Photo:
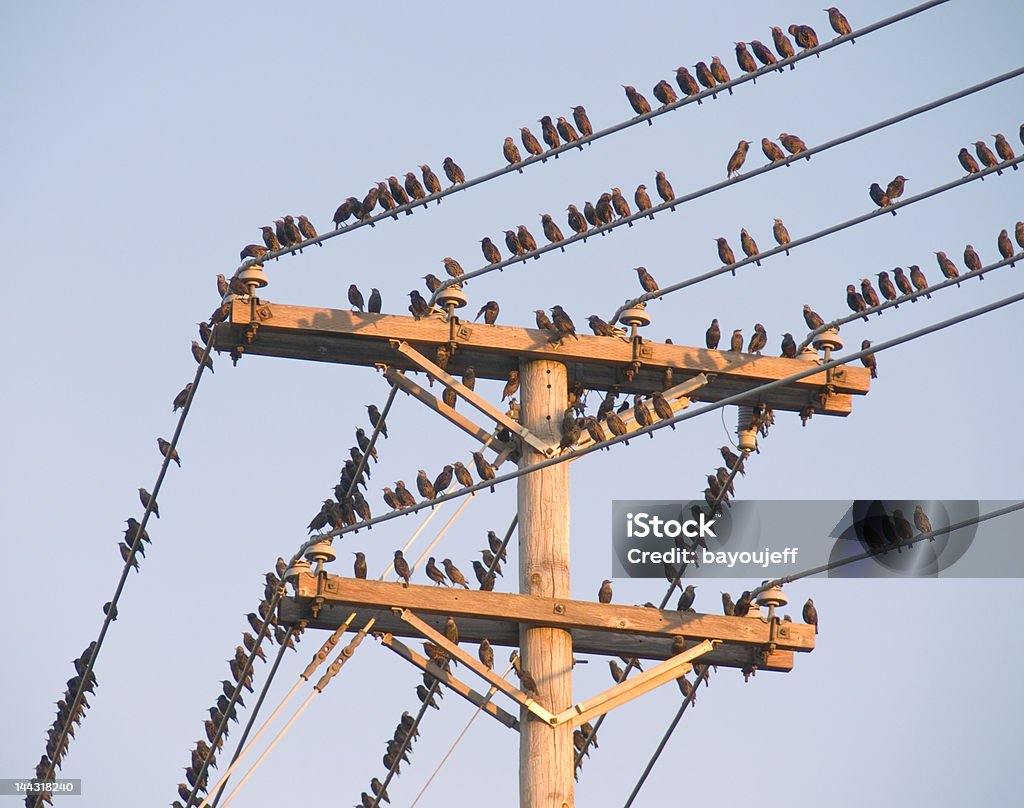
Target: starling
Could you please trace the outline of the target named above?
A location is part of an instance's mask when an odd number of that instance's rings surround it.
[[[377,183],[377,203],[384,211],[392,211],[392,218],[397,221],[398,217],[397,213],[393,212],[397,204],[391,193],[387,183],[382,181]],[[411,211],[406,211],[407,215]]]
[[[913,288],[902,267],[896,267],[894,270],[894,277],[896,285],[900,292],[904,295],[913,295]],[[910,301],[912,302],[916,302],[916,297]]]
[[[181,466],[180,458],[176,449],[172,448],[171,444],[163,438],[158,437],[157,440],[159,450],[162,456],[174,461],[180,469]]]
[[[227,296],[230,290],[229,284],[224,275],[219,273],[217,276],[217,288],[218,294],[222,299]]]
[[[932,526],[928,517],[924,512],[921,505],[919,504],[915,507],[914,518],[914,523],[921,534],[927,534],[932,532],[933,530]],[[931,539],[933,542],[934,538]]]
[[[733,175],[738,174],[740,169],[744,163],[750,143],[745,140],[740,140],[734,152],[727,163],[727,178],[731,178]]]
[[[1024,123],[1022,123],[1018,131],[1018,138],[1024,146]]]
[[[266,655],[262,648],[259,648],[256,643],[256,638],[252,636],[249,632],[243,632],[243,642],[246,649],[251,653],[255,653],[263,662],[267,661]]]
[[[726,592],[721,592],[724,616],[734,616],[735,612],[735,606],[730,595]]]
[[[964,169],[970,174],[974,174],[979,173],[981,169],[975,159],[966,148],[961,148],[958,154],[959,161]]]
[[[614,412],[608,412],[605,417],[605,422],[612,434],[617,437],[629,433],[624,421]],[[628,440],[624,442],[628,445]]]
[[[994,134],[996,152],[1002,161],[1010,161],[1015,159],[1015,154],[1012,148],[1003,134]],[[1011,167],[1016,171],[1019,168],[1016,164]]]
[[[717,318],[714,318],[706,332],[706,347],[711,350],[717,350],[720,343],[721,333],[720,327]]]
[[[431,500],[435,498],[435,490],[431,482],[427,477],[424,469],[419,469],[416,482],[417,488],[422,497],[427,500]]]
[[[999,165],[999,161],[990,149],[983,141],[979,140],[974,143],[976,154],[983,165],[987,168],[995,167]],[[997,169],[997,174],[1002,175],[1002,169]]]
[[[371,404],[366,406],[370,423],[376,429],[380,422],[380,434],[382,434],[385,439],[388,435],[386,424],[381,418],[381,414],[376,406]]]
[[[532,235],[524,225],[519,225],[517,231],[517,237],[525,252],[535,252],[538,248],[537,242]],[[539,259],[539,255],[534,255],[534,260]]]
[[[998,250],[1003,259],[1011,259],[1014,255],[1014,249],[1007,230],[1003,229],[999,234],[997,241]],[[1011,261],[1010,266],[1015,267],[1015,262]]]
[[[382,303],[381,294],[377,288],[372,288],[370,296],[367,305],[367,311],[371,313],[381,313]]]
[[[410,302],[409,310],[417,321],[430,314],[431,308],[418,290],[413,290],[409,292]]]
[[[562,241],[564,237],[558,227],[554,222],[550,214],[545,213],[541,215],[542,227],[544,234],[548,241],[554,244]],[[562,246],[560,251],[564,252],[564,246]]]
[[[714,56],[709,69],[712,75],[719,84],[724,84],[729,83],[731,79],[727,70],[718,56]],[[727,88],[729,95],[733,94],[732,87]]]
[[[616,187],[612,189],[611,202],[613,208],[615,212],[621,218],[625,218],[631,216],[631,211],[620,189]],[[633,226],[632,222],[628,222],[629,226]]]
[[[411,578],[411,571],[401,549],[394,551],[394,561],[393,563],[395,572],[398,577],[404,580],[403,586],[408,586]]]
[[[677,604],[677,611],[687,611],[691,609],[695,599],[695,585],[689,584],[683,591]]]
[[[351,284],[348,290],[348,300],[354,309],[358,310],[360,312],[364,312],[364,299],[362,294],[355,284]]]
[[[354,577],[358,579],[366,579],[367,575],[367,564],[364,552],[356,552],[352,554],[355,556],[354,567]]]
[[[247,258],[260,258],[268,253],[268,249],[259,245],[253,244],[247,244],[240,252],[240,260],[244,260]]]
[[[626,677],[625,673],[614,659],[609,661],[609,666],[613,680],[617,683],[620,683],[624,681]]]
[[[129,518],[126,522],[127,527],[124,532],[125,542],[131,546],[135,543],[136,536],[139,536],[143,542],[152,543],[147,531],[141,528],[141,524],[134,518]]]
[[[437,176],[427,164],[422,164],[420,167],[424,187],[430,195],[437,194],[442,190],[440,182]],[[436,201],[440,204],[440,198]]]
[[[359,201],[353,197],[349,197],[340,204],[333,215],[333,223],[336,229],[344,222],[353,215],[353,214],[359,207]],[[266,242],[267,236],[267,232],[271,228],[264,228],[264,239]]]
[[[454,565],[450,559],[446,558],[441,561],[445,572],[453,585],[457,585],[469,589],[469,587],[461,571]]]
[[[887,302],[895,302],[898,298],[898,293],[894,285],[887,272],[883,271],[878,273],[879,289]],[[896,304],[895,308],[898,308],[898,304]]]
[[[493,669],[494,661],[494,655],[493,650],[489,641],[487,638],[483,638],[479,644],[478,655],[480,661],[487,669]]]
[[[521,157],[519,151],[511,137],[505,137],[503,147],[503,153],[509,165],[515,165],[521,162]],[[517,172],[524,173],[521,165]]]
[[[503,401],[507,398],[515,394],[519,387],[520,382],[519,375],[519,371],[516,369],[511,369],[508,374],[506,383],[503,389],[501,400]]]
[[[416,504],[416,500],[408,490],[402,480],[398,480],[394,490],[394,495],[399,504],[400,507],[411,507]]]
[[[783,132],[780,135],[780,141],[785,149],[792,155],[796,155],[807,151],[807,147],[804,141],[800,138],[794,135]]]
[[[871,378],[877,378],[877,365],[874,353],[869,353],[861,356],[861,361],[864,367],[870,370],[870,374]],[[866,339],[862,341],[861,349],[863,350],[871,347],[871,342]]]
[[[774,142],[767,138],[762,138],[761,144],[762,150],[766,157],[771,162],[777,162],[786,159],[783,150]]]
[[[880,305],[880,300],[877,293],[873,287],[869,279],[863,278],[860,285],[862,295],[868,307],[876,307]],[[878,312],[879,316],[882,313]]]
[[[459,641],[459,637],[457,625],[452,617],[448,616],[446,620],[444,631],[446,637],[453,645],[458,645]]]
[[[751,595],[749,591],[744,591],[735,603],[734,609],[736,617],[745,617],[749,612],[751,605]]]
[[[653,294],[659,292],[659,287],[657,283],[644,266],[635,267],[641,286],[646,293]]]
[[[765,328],[762,324],[758,323],[754,325],[754,332],[750,339],[748,347],[748,353],[755,353],[760,354],[762,349],[767,345],[767,336]]]
[[[651,401],[655,412],[661,420],[671,420],[674,416],[671,406],[661,391],[657,390],[652,392]],[[673,431],[675,430],[675,424],[670,424]]]
[[[654,423],[652,415],[639,394],[634,397],[633,410],[634,417],[638,427],[646,427],[650,426]],[[653,439],[653,432],[646,433]]]
[[[777,243],[781,246],[785,246],[791,243],[791,239],[789,233],[781,219],[774,219],[773,234]],[[785,250],[787,257],[790,253],[788,248]]]
[[[670,203],[675,199],[674,191],[665,174],[662,170],[656,173],[656,187],[659,195],[663,202]],[[673,204],[670,209],[674,212],[675,208]]]
[[[637,206],[639,212],[649,211],[653,206],[645,184],[640,184],[637,188],[634,195],[634,200]],[[653,220],[654,214],[649,212],[648,218]]]
[[[512,256],[521,256],[525,251],[522,245],[519,241],[515,232],[511,230],[505,230],[504,233],[506,246]]]
[[[494,573],[503,577],[503,574],[500,563],[490,549],[482,549],[480,552],[483,558],[483,563],[486,567],[485,572],[489,571]]]
[[[717,95],[713,88],[716,86],[716,79],[708,67],[704,62],[701,61],[696,64],[695,69],[696,77],[700,84],[706,88],[712,90],[712,97],[716,99]]]
[[[132,553],[132,549],[126,544],[123,542],[119,542],[118,546],[122,560],[126,563],[128,563],[138,572],[140,568],[138,562],[137,557]],[[137,552],[143,555],[141,545]]]
[[[1015,226],[1015,240],[1019,247],[1024,251],[1024,221],[1018,221]]]
[[[559,134],[550,116],[545,115],[537,121],[541,124],[542,132],[542,138],[550,150],[557,149],[560,145]]]
[[[446,157],[443,162],[443,169],[448,179],[452,182],[452,186],[466,182],[463,170],[455,163],[451,157]]]
[[[114,606],[112,602],[108,601],[102,607],[104,615],[109,615],[111,622],[116,621],[118,613],[116,606]]]
[[[721,456],[729,469],[737,468],[735,467],[739,464],[738,472],[745,476],[745,466],[744,462],[740,457],[730,450],[728,446],[722,446],[720,449]]]
[[[729,266],[735,263],[735,257],[733,252],[725,237],[717,237],[715,240],[718,246],[718,254],[724,266]],[[736,274],[734,270],[732,274]]]
[[[551,308],[553,326],[558,333],[565,336],[571,336],[576,337],[576,333],[574,324],[569,316],[559,304]]]
[[[781,356],[788,358],[796,358],[797,354],[797,345],[792,335],[788,332],[783,335],[781,346]]]
[[[755,72],[758,68],[753,56],[746,48],[745,42],[735,42],[735,49],[736,57],[739,68],[746,73],[750,73]],[[756,78],[754,82],[756,85]]]
[[[981,269],[982,263],[980,258],[974,249],[972,245],[968,244],[965,248],[964,253],[964,259],[965,265],[969,272],[973,272]],[[1000,242],[1000,247],[1002,236],[1006,236],[1006,231],[1004,230],[1001,235]],[[1007,240],[1008,243],[1008,235]]]
[[[891,203],[885,192],[878,183],[872,183],[869,189],[869,195],[872,201],[880,208],[886,207]]]
[[[613,595],[612,588],[612,582],[606,579],[602,583],[599,589],[598,597],[599,603],[606,604],[611,603]]]
[[[306,239],[315,239],[318,234],[306,215],[298,215],[297,227],[302,237]],[[322,242],[317,242],[317,246],[322,246]]]
[[[613,327],[597,315],[589,315],[588,322],[595,336],[615,337],[619,336]]]
[[[473,321],[477,321],[483,314],[485,324],[490,325],[495,325],[499,312],[499,304],[495,301],[491,300],[481,307]]]
[[[459,262],[449,256],[447,256],[441,260],[446,271],[450,277],[457,279],[464,275],[464,271]]]
[[[489,573],[480,561],[472,560],[474,573],[480,585],[480,591],[493,591],[496,581],[496,577],[494,573]]]
[[[595,214],[598,226],[602,226],[611,223],[614,219],[614,211],[612,207],[612,195],[609,193],[603,193],[599,198],[595,210]]]
[[[828,14],[831,27],[839,36],[844,36],[851,33],[852,29],[847,19],[841,11],[835,7],[831,7],[826,10]],[[852,38],[851,43],[856,42]]]
[[[442,284],[441,280],[431,273],[421,278],[425,281],[425,285],[432,294],[437,292],[440,288]]]
[[[262,226],[261,229],[263,236],[264,243],[269,251],[277,251],[281,249],[281,244],[272,228],[268,226]]]
[[[293,217],[289,215],[284,218],[285,225],[288,231],[292,244],[297,245],[303,242],[304,235]],[[302,251],[300,248],[299,250],[300,254]],[[309,228],[313,228],[311,224]]]
[[[198,364],[209,369],[212,374],[214,372],[212,358],[203,347],[193,340],[191,346],[192,354]]]
[[[557,132],[565,143],[571,143],[579,140],[580,136],[573,127],[564,117],[558,117],[556,127]],[[582,144],[578,144],[578,148],[582,151],[583,147]]]
[[[586,220],[591,226],[598,227],[603,223],[598,219],[595,206],[589,201],[584,204],[583,213]],[[606,234],[602,232],[601,235],[603,236]]]
[[[815,627],[815,634],[818,634],[818,616],[812,599],[809,598],[804,605],[802,615],[804,622]]]
[[[797,44],[805,50],[818,47],[819,43],[816,33],[810,26],[793,24],[788,27],[788,31],[794,38]]]
[[[897,539],[901,541],[909,540],[913,535],[913,528],[900,509],[896,509],[893,513],[893,521],[896,533]]]
[[[889,204],[896,201],[903,194],[905,185],[907,178],[901,175],[897,175],[887,186],[885,192],[885,196]]]
[[[501,262],[501,255],[497,246],[493,244],[490,237],[486,237],[481,240],[481,249],[486,261],[491,265]]]
[[[147,490],[141,487],[138,489],[140,501],[144,508],[150,509],[153,514],[158,518],[160,518],[159,510],[157,502]]]
[[[622,85],[631,106],[638,116],[642,116],[651,112],[651,108],[646,98],[635,89],[635,87],[627,85]],[[648,124],[653,126],[653,121],[648,119]]]
[[[753,51],[758,60],[765,66],[771,66],[777,64],[777,59],[768,47],[758,40],[752,40],[750,44]],[[779,72],[783,72],[782,68],[778,68]]]
[[[771,28],[772,36],[776,49],[780,56],[784,59],[794,56],[795,52],[793,45],[783,32],[780,27],[775,26]],[[795,68],[795,64],[791,63],[790,68],[791,70]]]
[[[519,672],[520,681],[523,691],[529,694],[538,695],[539,693],[537,684],[532,675],[528,670],[522,668]]]
[[[732,352],[740,353],[743,349],[743,337],[741,329],[735,329],[731,337],[730,348]]]
[[[928,288],[929,285],[923,273],[917,265],[911,265],[910,270],[910,279],[914,286],[919,291],[923,291]],[[926,293],[926,298],[931,299],[930,293]]]
[[[573,116],[577,127],[582,137],[590,137],[593,133],[593,129],[585,108],[581,105],[573,106]]]
[[[462,462],[458,461],[454,463],[454,474],[457,481],[464,487],[468,487],[473,485],[473,481],[471,475]]]
[[[607,436],[597,419],[593,416],[588,416],[585,420],[585,425],[589,435],[594,443],[601,443],[607,440]]]
[[[684,674],[677,679],[677,683],[681,692],[685,699],[688,699],[691,703],[695,703],[696,699],[696,692],[692,682],[691,684]]]
[[[854,313],[860,313],[865,322],[869,321],[867,315],[861,314],[867,309],[867,304],[862,295],[853,284],[848,284],[846,289],[847,295],[846,299],[849,307]]]
[[[674,90],[668,82],[664,80],[660,80],[657,85],[653,88],[653,94],[658,101],[664,106],[674,103],[678,100]]]
[[[416,200],[421,200],[426,197],[426,193],[422,185],[413,172],[407,172],[405,176],[404,186],[411,199]]]
[[[440,709],[435,700],[435,694],[431,694],[423,684],[417,686],[416,690],[417,696],[421,703],[425,704],[439,710]],[[389,764],[388,766],[389,770],[391,767]]]
[[[507,562],[507,550],[502,546],[503,542],[494,531],[488,531],[487,536],[488,546],[492,553],[499,555],[500,561]]]
[[[493,466],[487,462],[480,451],[472,453],[477,472],[482,482],[486,482],[495,478],[495,471]],[[494,491],[493,484],[490,488],[492,494]]]
[[[588,229],[588,225],[586,219],[574,204],[570,204],[567,208],[568,213],[567,222],[575,234],[584,234]]]
[[[755,241],[743,227],[740,232],[740,243],[746,257],[754,257],[759,255],[759,250]],[[756,266],[761,266],[760,259],[755,259]]]
[[[937,262],[943,275],[948,279],[958,278],[959,272],[953,263],[942,250],[935,253]],[[960,287],[959,281],[955,284]]]
[[[808,304],[804,304],[803,309],[803,314],[807,327],[813,331],[821,328],[824,324],[823,318],[811,309]]]
[[[179,409],[184,407],[193,388],[193,383],[189,382],[185,386],[176,396],[172,403],[173,407],[172,412],[176,412]]]

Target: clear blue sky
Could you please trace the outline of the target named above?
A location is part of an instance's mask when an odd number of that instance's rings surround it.
[[[6,263],[1,282],[7,314],[2,479],[10,654],[0,676],[6,722],[0,738],[0,777],[30,775],[76,655],[95,637],[121,567],[116,547],[124,518],[140,515],[136,488],[152,485],[160,461],[154,438],[172,433],[171,399],[195,371],[188,344],[217,302],[214,275],[234,271],[239,249],[277,216],[305,213],[324,231],[338,202],[382,178],[451,156],[472,176],[500,166],[503,137],[582,102],[598,129],[631,114],[619,84],[650,90],[658,79],[717,53],[735,74],[734,39],[768,38],[770,25],[809,21],[823,38],[830,32],[819,3],[738,3],[707,10],[656,1],[631,8],[601,1],[587,5],[481,4],[58,3],[6,5],[0,13],[6,125],[0,134]],[[817,581],[790,586],[794,605],[812,595],[821,613],[820,645],[788,674],[721,672],[676,734],[639,805],[691,800],[806,806],[997,804],[1016,794],[1016,730],[1024,713],[1018,673],[1024,658],[1007,630],[1024,590],[1020,581]],[[383,402],[388,388],[371,370],[248,357],[234,369],[224,355],[204,380],[180,445],[183,469],[172,468],[149,531],[155,544],[128,586],[96,671],[101,686],[61,774],[84,779],[82,806],[170,801],[272,560],[295,551],[318,504],[330,492],[367,402]],[[1020,8],[1012,2],[952,3],[708,103],[688,107],[527,171],[271,265],[267,300],[344,308],[348,283],[380,287],[387,311],[405,313],[408,291],[447,254],[478,267],[480,239],[522,222],[539,234],[538,212],[558,213],[617,185],[629,192],[663,168],[679,194],[720,180],[736,141],[794,131],[812,145],[1020,65]],[[737,491],[742,498],[1020,498],[1014,443],[1022,387],[1010,351],[1022,311],[1013,307],[879,356],[879,378],[848,419],[780,417]],[[747,229],[765,246],[778,216],[796,237],[868,210],[867,185],[906,174],[909,194],[959,177],[958,148],[1000,130],[1015,137],[1022,118],[1020,80],[602,238],[471,284],[471,305],[500,299],[503,324],[529,324],[533,308],[561,303],[581,324],[591,311],[606,316],[638,289],[632,267],[644,264],[663,285],[718,266],[713,238]],[[817,243],[653,304],[650,338],[698,345],[713,315],[725,331],[765,323],[773,350],[785,330],[801,335],[803,302],[829,317],[845,313],[845,284],[915,262],[937,279],[932,250],[945,250],[960,264],[965,243],[995,261],[997,232],[1024,217],[1023,172],[1006,172]],[[414,709],[417,672],[369,641],[247,786],[239,804],[260,807],[309,798],[351,805],[381,767],[384,744],[403,709]],[[697,496],[727,434],[718,414],[572,465],[573,596],[592,599],[607,570],[610,500]],[[577,790],[578,805],[621,805],[679,701],[669,686],[614,713]],[[516,802],[516,737],[481,718],[419,805]],[[469,441],[404,397],[397,401],[369,500],[378,510],[380,486],[471,452]],[[843,330],[849,344],[889,338],[1020,290],[1021,265]],[[396,804],[409,804],[470,714],[469,707],[452,696],[425,723],[412,765],[390,790]],[[516,499],[510,486],[473,502],[443,547],[466,571],[487,530],[507,526]],[[377,570],[417,524],[412,516],[344,541],[341,550],[364,549]],[[271,698],[284,694],[322,637],[311,633],[281,671]],[[575,680],[581,698],[609,685],[605,661],[596,658]],[[893,3],[863,2],[844,8],[855,27],[895,12]],[[660,596],[662,585],[618,581],[615,599],[633,604]],[[699,590],[698,610],[718,611],[718,592]],[[498,399],[496,383],[477,388]]]

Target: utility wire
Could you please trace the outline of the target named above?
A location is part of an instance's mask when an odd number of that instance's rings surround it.
[[[249,258],[242,262],[236,273],[251,266],[327,240],[367,225],[373,226],[386,218],[420,206],[425,207],[431,202],[540,162],[639,124],[692,103],[699,103],[707,98],[749,81],[754,81],[775,71],[891,25],[943,4],[949,0],[930,0],[854,31],[847,35],[837,37],[814,48],[803,50],[791,57],[781,59],[771,66],[765,66],[697,94],[686,96],[671,104],[660,107],[646,114],[623,121],[572,142],[562,144],[558,147],[471,179],[439,192],[346,226],[320,234],[290,247],[270,252],[258,258]]]
[[[471,279],[541,255],[556,249],[564,250],[566,246],[645,218],[745,181],[838,146],[953,102],[1024,74],[1024,67],[1020,67],[912,109],[833,139],[781,160],[769,163],[736,176],[674,198],[645,210],[617,219],[612,222],[539,247],[534,250],[465,273],[459,277],[445,280],[429,301],[432,306],[444,289],[454,285],[461,285]],[[895,205],[885,209],[891,211]]]

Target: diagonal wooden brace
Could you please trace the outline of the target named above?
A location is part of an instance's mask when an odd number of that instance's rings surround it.
[[[443,370],[404,341],[392,341],[392,345],[396,351],[447,386],[451,388],[461,397],[488,417],[518,436],[536,450],[550,457],[554,450],[553,444],[543,441],[508,415],[502,412]]]
[[[555,715],[542,707],[528,695],[514,686],[505,679],[486,667],[476,659],[469,655],[407,609],[395,609],[394,611],[401,619],[428,639],[441,647],[449,654],[496,688],[530,711],[546,724],[555,725]]]
[[[714,641],[705,640],[700,643],[640,674],[617,684],[597,696],[569,707],[555,717],[555,724],[570,721],[576,727],[621,705],[689,672],[691,661],[713,650]]]
[[[442,669],[401,642],[388,632],[380,636],[380,641],[392,651],[436,678],[449,688],[507,727],[519,731],[519,720],[449,673]]]

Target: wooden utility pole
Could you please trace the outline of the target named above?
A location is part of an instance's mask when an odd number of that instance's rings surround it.
[[[564,462],[518,478],[520,593],[532,596],[568,599],[570,594],[569,489],[569,465]],[[571,808],[574,804],[574,753],[572,725],[546,726],[521,708],[520,727],[520,808]],[[556,714],[572,704],[572,635],[566,630],[553,627],[524,626],[520,628],[521,666],[532,674],[539,690],[534,696],[548,710]],[[557,441],[567,401],[567,370],[563,363],[546,360],[524,360],[520,362],[521,424],[542,439]],[[524,443],[522,463],[528,465],[544,460],[544,456]]]

